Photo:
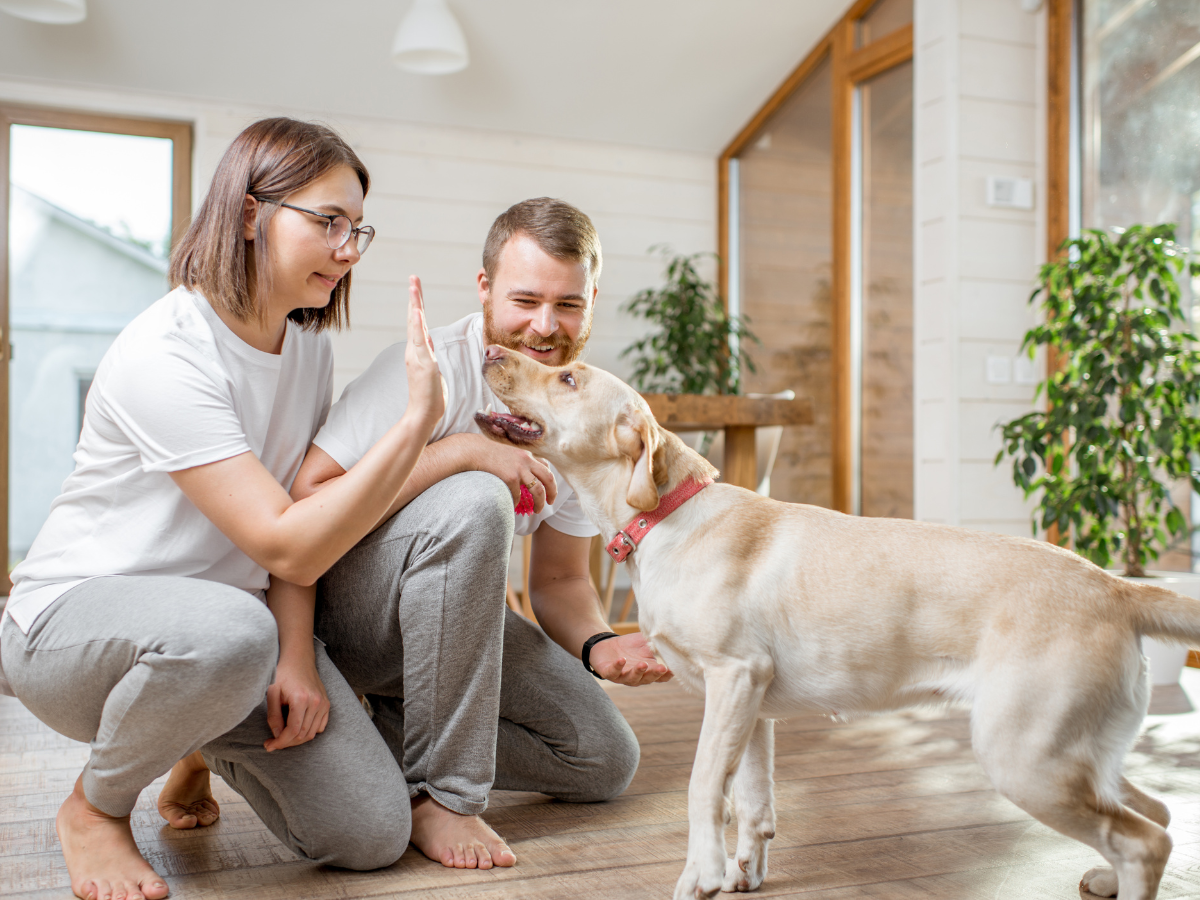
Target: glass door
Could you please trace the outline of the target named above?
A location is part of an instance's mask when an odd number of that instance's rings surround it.
[[[748,390],[771,393],[790,389],[813,402],[815,424],[785,429],[771,479],[771,496],[787,501],[812,503],[862,515],[911,517],[913,512],[913,418],[912,241],[913,131],[912,0],[858,0],[742,131],[720,157],[722,282],[731,310],[746,314],[763,345],[746,347],[760,371],[745,378]]]
[[[852,234],[852,358],[854,442],[853,511],[861,515],[911,518],[913,513],[913,246],[912,242],[913,128],[913,66],[911,60],[868,79],[856,86],[854,109],[854,230]]]

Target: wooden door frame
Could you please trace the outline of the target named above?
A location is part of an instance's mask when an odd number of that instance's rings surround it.
[[[913,28],[910,24],[855,50],[854,46],[855,27],[877,0],[855,0],[840,21],[829,30],[720,154],[718,161],[718,283],[722,297],[729,297],[730,207],[730,161],[745,149],[763,125],[827,57],[832,61],[832,216],[832,273],[831,284],[833,307],[831,360],[833,373],[832,444],[832,508],[849,513],[853,508],[853,421],[851,327],[852,212],[850,206],[853,175],[851,168],[853,98],[856,85],[913,58]]]
[[[1053,260],[1058,256],[1061,244],[1070,236],[1071,170],[1071,128],[1075,30],[1075,0],[1047,0],[1047,181],[1046,260]]]
[[[172,229],[172,246],[183,236],[190,222],[192,195],[192,126],[190,122],[122,116],[0,102],[0,187],[0,544],[5,555],[4,578],[0,579],[0,595],[7,595],[11,586],[7,573],[9,504],[9,383],[11,352],[8,260],[10,201],[9,193],[10,161],[10,126],[14,124],[163,138],[173,140]]]

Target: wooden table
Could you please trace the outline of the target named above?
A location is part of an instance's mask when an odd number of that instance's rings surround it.
[[[804,398],[790,400],[774,398],[754,398],[732,395],[642,394],[658,423],[672,431],[725,430],[725,455],[722,481],[754,490],[758,487],[755,428],[765,426],[813,424],[814,416],[812,401]]]

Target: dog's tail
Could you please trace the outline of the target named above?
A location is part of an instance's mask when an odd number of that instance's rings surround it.
[[[1124,582],[1127,596],[1133,609],[1135,626],[1139,633],[1167,640],[1174,640],[1200,647],[1200,601],[1182,595],[1166,588],[1144,583]]]

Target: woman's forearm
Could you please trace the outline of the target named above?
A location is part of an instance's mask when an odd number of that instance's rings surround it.
[[[299,585],[311,585],[379,522],[403,487],[437,419],[406,413],[350,471],[313,496],[295,503],[280,484],[251,452],[214,463],[171,473],[172,478],[190,500],[243,552],[273,575]]]
[[[267,604],[276,620],[280,647],[280,665],[296,662],[307,662],[311,664],[314,660],[313,635],[316,586],[301,586],[272,576],[267,593]]]
[[[403,490],[437,421],[423,422],[406,414],[349,471],[317,493],[287,507],[278,518],[276,545],[281,560],[269,571],[302,585],[312,583],[383,520]]]

